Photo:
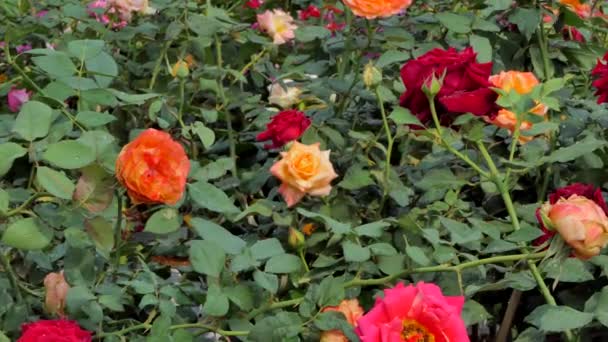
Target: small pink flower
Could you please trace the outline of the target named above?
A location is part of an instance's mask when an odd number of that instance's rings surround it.
[[[281,45],[295,38],[294,30],[297,29],[297,25],[294,24],[294,20],[292,16],[280,9],[276,9],[271,11],[269,10],[257,15],[257,20],[260,25],[260,28],[268,34],[273,40],[274,44]]]
[[[384,298],[378,298],[373,308],[361,318],[357,322],[356,332],[362,342],[396,342],[405,341],[466,342],[470,341],[461,313],[464,302],[464,296],[445,297],[440,288],[434,284],[421,282],[416,285],[405,286],[401,282],[393,288],[384,290]]]
[[[262,6],[262,4],[265,2],[262,0],[249,0],[245,3],[244,7],[246,7],[252,9],[257,9]]]
[[[46,10],[42,10],[40,11],[36,14],[37,19],[38,18],[42,18],[45,17],[48,13],[50,11]]]
[[[11,112],[17,112],[21,109],[22,105],[30,100],[31,92],[25,89],[18,89],[13,87],[8,93],[8,107]]]
[[[20,45],[15,47],[17,48],[15,48],[18,54],[21,54],[30,50],[32,50],[32,45],[30,44],[24,44]]]

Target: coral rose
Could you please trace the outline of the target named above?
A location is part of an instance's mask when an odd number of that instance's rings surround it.
[[[499,88],[506,92],[514,91],[521,95],[530,93],[539,83],[538,79],[530,72],[507,71],[490,77],[489,80],[496,88]],[[484,117],[485,121],[506,129],[513,133],[517,124],[517,117],[515,113],[505,109],[500,109],[496,117],[492,118]],[[544,104],[538,104],[528,112],[543,117],[544,117],[549,109]],[[532,126],[531,122],[524,120],[520,124],[520,131],[529,130]],[[519,136],[519,142],[524,143],[532,140],[532,137],[524,136]]]
[[[461,313],[464,302],[464,297],[460,296],[449,297],[444,295],[439,287],[433,284],[421,282],[415,285],[404,286],[401,282],[393,288],[384,290],[384,298],[378,298],[373,308],[359,320],[356,331],[362,342],[424,341],[445,342],[470,342],[464,322],[461,317]]]
[[[597,103],[599,104],[604,103],[608,103],[608,53],[606,53],[602,60],[598,60],[597,64],[593,70],[592,75],[596,78],[592,83],[596,90],[595,96],[598,96]]]
[[[386,17],[394,15],[407,8],[412,4],[413,0],[343,0],[344,3],[352,10],[355,15],[367,18],[368,19],[373,19],[377,17]]]
[[[137,204],[142,203],[163,203],[171,205],[176,204],[181,198],[185,189],[186,181],[190,168],[190,163],[182,145],[172,139],[169,134],[155,129],[147,129],[134,140],[125,146],[120,153],[116,162],[116,174],[120,183],[125,186],[132,201]]]
[[[574,255],[582,259],[587,259],[600,254],[601,248],[605,247],[608,242],[608,218],[603,209],[592,200],[583,196],[573,195],[567,198],[561,198],[554,204],[546,203],[541,208],[541,216],[547,219],[551,226],[559,233],[566,243],[572,247]]]
[[[601,189],[589,184],[575,183],[558,189],[549,196],[549,204],[554,205],[562,198],[568,198],[573,195],[577,195],[585,197],[593,201],[608,215],[608,208],[602,194]],[[544,224],[540,210],[541,208],[536,209],[536,216],[543,232],[543,235],[534,241],[534,245],[538,246],[541,245],[550,239],[555,235],[555,231],[548,229]]]
[[[273,40],[274,44],[279,45],[283,44],[295,38],[294,30],[297,29],[297,25],[294,24],[294,20],[292,16],[280,9],[276,9],[274,10],[268,10],[261,14],[257,14],[257,20],[259,27],[269,35]]]
[[[302,92],[301,88],[289,86],[289,84],[293,83],[293,80],[289,79],[284,79],[283,84],[277,83],[271,84],[268,88],[270,95],[268,99],[269,103],[275,104],[284,109],[290,108],[296,105],[300,102],[300,96]]]
[[[23,104],[29,101],[32,94],[33,93],[25,89],[19,89],[14,87],[8,92],[7,97],[8,107],[11,112],[19,112]]]
[[[35,322],[22,325],[22,335],[16,342],[41,342],[45,341],[62,342],[89,342],[93,340],[90,332],[82,329],[80,327],[76,322],[68,320],[40,320]]]
[[[45,293],[46,291],[45,300],[45,308],[47,312],[61,316],[65,316],[64,308],[65,308],[67,294],[70,287],[65,279],[63,271],[59,273],[50,273],[45,276],[44,281]]]
[[[320,151],[320,142],[310,145],[305,145],[296,141],[291,146],[287,152],[281,152],[282,159],[277,162],[271,167],[270,172],[282,181],[279,191],[287,203],[288,207],[295,205],[307,194],[314,196],[327,196],[331,191],[331,181],[337,177],[330,160],[330,150]]]
[[[346,320],[351,326],[356,327],[357,325],[357,321],[363,316],[364,312],[359,303],[357,299],[352,299],[348,300],[344,300],[337,306],[332,306],[324,308],[321,312],[336,311],[342,313],[345,317]],[[330,331],[325,331],[322,333],[320,342],[349,342],[345,335],[339,330],[332,330]]]
[[[271,140],[272,144],[265,145],[265,148],[279,148],[285,145],[287,143],[299,139],[304,132],[310,126],[311,121],[303,112],[295,110],[287,110],[279,113],[272,118],[270,123],[267,124],[267,129],[258,135],[256,139],[258,141],[264,141]]]
[[[491,84],[489,80],[492,68],[492,63],[478,63],[476,59],[477,54],[469,47],[460,52],[453,48],[447,50],[439,49],[434,49],[415,59],[407,62],[401,69],[401,76],[407,91],[401,96],[400,101],[401,106],[410,109],[422,123],[428,123],[432,117],[428,100],[422,88],[423,86],[433,75],[438,78],[445,74],[441,88],[435,99],[438,117],[442,123],[448,123],[452,121],[454,114],[461,114],[469,112],[477,116],[486,116],[493,117],[497,109],[495,103],[498,95],[490,88]]]

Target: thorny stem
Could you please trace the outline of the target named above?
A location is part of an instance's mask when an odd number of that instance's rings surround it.
[[[114,230],[114,242],[116,251],[115,260],[115,266],[117,270],[120,265],[120,243],[122,240],[122,214],[123,216],[122,209],[122,197],[119,191],[115,189],[115,195],[117,199],[117,216],[115,225]]]
[[[19,285],[19,281],[11,265],[10,256],[10,251],[5,253],[0,253],[0,261],[4,270],[8,275],[9,280],[13,289],[15,293],[16,298],[19,303],[23,301],[23,299]]]
[[[183,119],[183,114],[185,103],[185,79],[181,78],[180,77],[179,83],[180,81],[179,88],[180,104],[177,118],[180,125],[182,129],[185,129],[185,125]]]
[[[38,192],[29,197],[29,198],[18,207],[9,211],[5,214],[0,213],[0,217],[4,216],[5,217],[10,217],[19,214],[33,202],[37,199],[43,197],[48,196],[52,196],[48,193],[44,192]]]
[[[391,160],[393,147],[394,143],[394,139],[392,135],[385,109],[383,99],[377,87],[375,92],[381,112],[384,128],[386,134],[387,140],[387,147],[385,164],[384,169],[384,191],[382,200],[379,211],[381,213],[383,209],[386,200],[389,192],[390,185],[389,178],[390,180]]]

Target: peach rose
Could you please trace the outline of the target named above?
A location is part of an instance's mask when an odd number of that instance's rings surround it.
[[[343,0],[344,3],[352,10],[355,15],[367,18],[368,19],[373,19],[377,17],[386,17],[394,15],[408,8],[413,2],[413,0]]]
[[[594,201],[583,196],[573,195],[567,198],[560,198],[555,204],[545,203],[541,209],[541,214],[548,222],[550,227],[554,229],[561,235],[565,242],[573,248],[574,255],[582,259],[587,259],[599,254],[601,249],[608,243],[608,218],[602,208],[595,203]]]
[[[65,312],[64,312],[67,294],[70,287],[66,281],[62,270],[60,273],[50,273],[45,276],[44,281],[44,285],[46,293],[45,298],[45,308],[48,313],[52,314],[56,314],[60,316],[65,316]]]
[[[364,311],[360,305],[357,299],[353,299],[349,300],[343,300],[338,306],[334,306],[323,308],[322,312],[334,311],[341,312],[345,317],[347,321],[351,326],[356,327],[357,325],[357,321],[364,315]],[[339,330],[332,330],[330,331],[324,331],[321,336],[320,342],[349,342],[345,335]]]
[[[295,205],[307,194],[314,196],[327,196],[331,190],[331,181],[337,177],[330,160],[330,150],[320,151],[320,142],[310,145],[305,145],[296,141],[291,146],[287,152],[281,152],[282,159],[278,161],[271,167],[270,172],[282,181],[279,191],[287,203],[288,207]]]
[[[257,20],[260,28],[268,34],[273,40],[274,44],[281,45],[295,38],[294,30],[297,29],[297,25],[294,24],[294,20],[292,16],[280,9],[273,10],[268,10],[261,14],[257,14]]]
[[[533,73],[528,72],[508,71],[496,75],[490,76],[489,80],[494,86],[507,92],[514,91],[520,94],[527,94],[531,92],[535,86],[540,83]],[[513,134],[517,121],[517,117],[515,113],[505,109],[500,109],[496,117],[492,119],[484,117],[484,120],[499,127],[507,129]],[[530,110],[530,113],[543,117],[547,114],[548,108],[544,105],[539,103],[534,108]],[[520,131],[529,130],[532,126],[531,122],[525,120],[520,123]],[[532,137],[520,135],[519,140],[520,143],[525,143],[533,139]]]
[[[168,133],[154,129],[147,129],[134,140],[122,148],[116,162],[116,175],[119,182],[126,187],[131,200],[135,203],[163,203],[171,205],[176,204],[181,198],[185,189],[186,181],[190,168],[190,163],[182,145],[172,139]]]

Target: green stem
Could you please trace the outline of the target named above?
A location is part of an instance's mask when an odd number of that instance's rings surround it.
[[[344,284],[344,288],[360,286],[377,286],[384,285],[404,276],[413,274],[442,272],[461,272],[462,270],[487,264],[501,263],[525,260],[535,260],[544,258],[547,252],[543,251],[538,253],[528,253],[522,254],[497,256],[483,259],[475,260],[456,265],[441,265],[411,269],[402,271],[382,278],[370,279],[358,279],[356,278]]]
[[[162,48],[160,55],[157,61],[156,62],[148,88],[151,91],[154,87],[156,80],[161,68],[162,62],[167,51],[172,42],[171,40],[166,42],[165,43]]]
[[[47,196],[51,196],[51,194],[44,192],[38,192],[29,197],[29,198],[18,207],[9,211],[5,214],[0,213],[0,217],[10,217],[18,214],[22,212],[26,208],[34,201],[39,198]]]
[[[384,105],[382,96],[376,87],[375,92],[381,112],[383,123],[384,128],[387,139],[387,145],[386,158],[384,168],[384,190],[383,197],[379,211],[381,214],[391,186],[389,181],[390,177],[391,165],[392,152],[394,143],[394,139],[390,128]]]
[[[191,328],[205,329],[216,333],[223,336],[245,336],[249,334],[249,331],[229,331],[216,328],[209,325],[204,324],[200,323],[190,323],[186,324],[173,325],[169,328],[170,330],[185,329],[193,329]]]
[[[246,316],[246,320],[250,320],[260,314],[264,312],[287,307],[299,305],[304,299],[304,297],[300,297],[294,299],[272,303],[266,306],[257,309],[252,311]]]
[[[429,97],[429,101],[431,113],[436,129],[438,137],[441,143],[446,149],[466,163],[483,177],[490,178],[490,175],[485,171],[476,163],[467,156],[463,154],[450,145],[448,142],[443,139],[441,126],[439,121],[433,96]]]
[[[178,114],[177,118],[180,125],[182,129],[185,129],[185,125],[183,119],[183,114],[185,103],[185,84],[186,80],[182,78],[180,78],[179,89],[180,102]]]
[[[521,125],[523,114],[521,115],[517,115],[516,125],[512,136],[512,141],[510,149],[509,157],[509,161],[510,165],[513,162],[517,145],[519,143],[519,139],[521,134]],[[510,166],[506,171],[505,178],[505,183],[508,184],[511,170]]]
[[[11,265],[10,256],[10,251],[6,253],[0,253],[0,261],[4,270],[8,275],[9,280],[14,291],[18,303],[22,303],[23,299],[19,285],[19,281]]]
[[[299,250],[299,256],[302,263],[304,267],[306,272],[309,273],[310,271],[310,269],[305,259],[304,253],[304,249],[303,248]]]
[[[548,80],[550,76],[549,67],[549,63],[550,63],[548,55],[547,42],[545,35],[544,28],[544,21],[542,20],[543,12],[542,14],[542,7],[540,12],[541,18],[538,31],[537,38],[540,50],[542,60],[543,64],[544,80]]]
[[[115,267],[117,271],[120,265],[120,249],[122,238],[122,197],[119,191],[115,190],[115,195],[117,199],[117,216],[115,225],[114,230],[114,234],[115,254],[116,252],[115,259]]]
[[[233,161],[231,172],[234,177],[238,178],[238,173],[236,165],[236,161],[237,157],[236,154],[236,141],[232,124],[232,116],[229,108],[224,108],[224,113],[227,127],[229,144],[230,156]],[[227,102],[224,91],[223,84],[223,67],[222,46],[221,41],[218,35],[215,35],[216,61],[218,67],[219,75],[217,82],[218,88],[218,93],[221,100],[221,106],[225,107]],[[208,1],[208,5],[211,3]]]

